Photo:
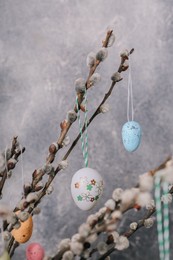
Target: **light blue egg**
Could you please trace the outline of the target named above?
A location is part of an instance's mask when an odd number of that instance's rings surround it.
[[[122,138],[123,144],[126,150],[130,152],[132,152],[136,150],[139,146],[141,141],[141,129],[140,124],[134,121],[129,121],[124,124],[122,128]]]

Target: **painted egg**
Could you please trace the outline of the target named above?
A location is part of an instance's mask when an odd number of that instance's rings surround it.
[[[130,152],[132,152],[136,150],[139,146],[141,141],[141,129],[140,124],[134,121],[129,121],[124,124],[122,128],[122,138],[123,144],[126,150]]]
[[[32,216],[30,216],[26,221],[22,222],[21,223],[20,221],[21,225],[19,229],[13,229],[11,232],[11,233],[17,242],[22,243],[23,243],[27,242],[30,238],[32,234],[33,228],[33,223]],[[18,213],[17,211],[16,214]]]
[[[83,168],[79,170],[74,174],[74,175],[71,182],[71,193],[74,200],[74,201],[79,208],[83,210],[89,210],[93,208],[97,201],[99,199],[103,192],[103,180],[99,173],[95,170],[90,168]]]
[[[44,249],[39,243],[32,243],[27,247],[26,252],[26,256],[27,260],[43,260],[45,254]]]
[[[0,260],[10,260],[10,257],[7,251],[5,249],[2,255],[0,255]]]

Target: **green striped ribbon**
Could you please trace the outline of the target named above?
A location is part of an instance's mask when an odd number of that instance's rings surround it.
[[[87,126],[88,122],[87,111],[87,92],[85,88],[84,104],[85,108],[84,117],[84,122],[85,128],[84,135],[83,137],[82,129],[82,125],[80,116],[79,105],[78,98],[76,95],[76,99],[77,115],[79,125],[79,129],[81,138],[82,151],[85,165],[85,167],[88,167],[88,135]]]
[[[164,203],[163,213],[164,217],[163,223],[164,229],[164,242],[165,256],[165,260],[169,260],[170,259],[170,255],[169,253],[170,249],[169,236],[169,213],[168,200],[166,200],[162,203]],[[168,194],[168,184],[167,182],[163,182],[163,193],[164,195]]]
[[[168,260],[170,259],[169,250],[169,214],[168,201],[166,198],[163,202],[163,218],[162,215],[161,194],[161,177],[158,173],[155,178],[155,194],[156,212],[157,224],[158,240],[159,246],[160,260]],[[163,195],[167,195],[169,190],[168,189],[168,184],[167,182],[163,182],[162,184],[163,190]]]

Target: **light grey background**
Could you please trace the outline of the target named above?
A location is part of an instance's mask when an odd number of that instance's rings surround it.
[[[173,98],[172,87],[173,75],[172,71],[173,15],[173,6],[171,0],[164,1],[160,0],[106,0],[29,0],[0,0],[0,146],[1,150],[5,149],[14,135],[18,135],[22,145],[26,146],[26,151],[23,157],[24,173],[24,180],[30,180],[33,170],[41,166],[45,160],[50,143],[56,141],[60,131],[59,124],[65,117],[68,110],[72,108],[75,100],[74,81],[79,77],[87,78],[86,56],[91,51],[97,51],[100,47],[108,26],[113,26],[116,37],[116,43],[110,48],[108,57],[98,70],[102,77],[101,83],[89,91],[89,109],[91,114],[99,103],[110,84],[110,77],[117,69],[119,62],[119,53],[122,49],[135,47],[135,51],[132,57],[132,75],[134,91],[135,118],[142,126],[143,134],[141,146],[135,153],[127,153],[122,146],[121,137],[121,127],[126,122],[127,86],[127,73],[124,73],[124,80],[117,85],[109,101],[110,112],[96,118],[89,129],[90,167],[97,169],[103,177],[105,182],[105,190],[102,198],[91,212],[95,212],[111,195],[114,188],[119,187],[127,188],[133,186],[137,181],[138,175],[155,167],[170,155],[173,129]],[[35,225],[31,241],[37,241],[45,247],[47,254],[54,253],[60,239],[68,237],[77,232],[77,228],[86,218],[89,212],[83,212],[76,207],[71,199],[70,188],[71,179],[74,173],[83,166],[80,142],[69,158],[69,168],[59,175],[54,182],[54,192],[41,203],[42,213],[34,219]],[[132,259],[141,260],[158,259],[158,248],[156,234],[156,226],[149,230],[140,229],[131,240],[130,248],[123,252],[117,252],[110,258],[119,260]],[[19,163],[14,172],[13,176],[6,184],[2,201],[8,203],[11,209],[21,196],[21,164]],[[14,260],[25,259],[26,243],[16,250]],[[121,225],[129,225],[130,221],[138,218],[139,213],[135,214],[131,212]],[[69,134],[72,140],[78,131],[77,122],[70,130]],[[60,161],[65,149],[58,154],[55,164]]]

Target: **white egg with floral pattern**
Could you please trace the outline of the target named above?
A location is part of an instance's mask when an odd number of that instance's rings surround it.
[[[83,210],[89,210],[93,208],[102,194],[103,192],[103,180],[99,173],[95,170],[87,167],[88,168],[83,168],[77,171],[74,175],[71,182],[71,193],[74,201],[79,208]]]

